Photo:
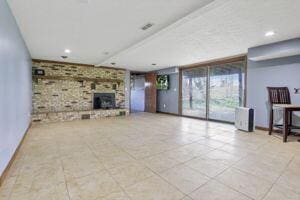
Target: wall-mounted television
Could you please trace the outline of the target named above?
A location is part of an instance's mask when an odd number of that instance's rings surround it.
[[[169,75],[158,75],[157,78],[156,82],[156,86],[158,90],[168,90],[169,88]]]

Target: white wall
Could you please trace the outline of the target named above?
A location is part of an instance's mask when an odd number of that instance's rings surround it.
[[[0,0],[0,176],[7,165],[20,142],[30,123],[31,103],[31,59],[28,51],[22,37],[14,18],[7,4],[6,0]]]
[[[131,112],[144,112],[145,108],[145,79],[144,75],[140,75],[138,76],[134,76],[133,83],[134,81],[133,86],[131,89],[131,101],[130,99],[131,107]]]

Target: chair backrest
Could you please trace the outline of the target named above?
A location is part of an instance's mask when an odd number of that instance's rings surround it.
[[[286,87],[267,87],[267,88],[269,95],[269,101],[271,105],[276,104],[291,104],[290,93],[288,88]]]

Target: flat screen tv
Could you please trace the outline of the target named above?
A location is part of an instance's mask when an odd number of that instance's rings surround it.
[[[157,78],[156,82],[156,86],[158,90],[168,90],[169,88],[169,75],[158,75]]]

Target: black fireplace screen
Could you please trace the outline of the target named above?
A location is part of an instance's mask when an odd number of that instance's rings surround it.
[[[94,93],[93,109],[111,109],[115,108],[115,94],[113,93]]]

